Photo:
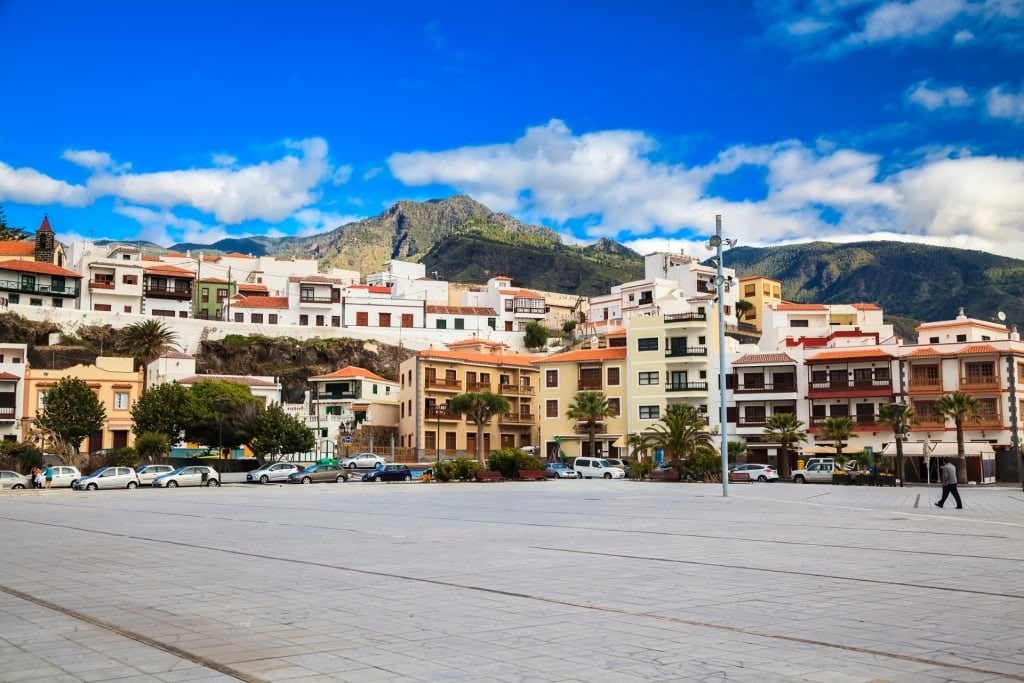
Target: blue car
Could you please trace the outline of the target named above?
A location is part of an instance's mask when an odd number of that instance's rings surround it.
[[[362,481],[378,482],[399,481],[411,481],[413,477],[410,468],[403,464],[386,464],[362,475]]]

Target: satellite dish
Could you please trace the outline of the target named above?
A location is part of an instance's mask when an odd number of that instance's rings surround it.
[[[1001,321],[1005,321],[1006,319],[1006,315],[1003,311],[999,311],[997,314],[997,318]]]

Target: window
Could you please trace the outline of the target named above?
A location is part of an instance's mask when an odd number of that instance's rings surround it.
[[[656,405],[649,405],[647,406],[639,406],[639,419],[660,419],[660,407]]]
[[[48,392],[44,390],[40,390],[38,394],[38,401],[37,405],[38,409],[42,409],[44,407],[46,398]]]
[[[558,402],[557,400],[547,400],[545,407],[546,413],[546,417],[551,418],[555,418],[559,417]]]
[[[123,275],[122,282],[126,285],[138,285],[138,275]]]
[[[447,321],[443,319],[437,319],[436,322],[436,329],[446,329],[447,327]]]
[[[240,312],[236,312],[233,314],[234,318],[234,322],[240,323],[244,322],[244,313]]]
[[[20,295],[16,293],[12,293],[8,295],[8,302],[11,304],[18,304],[20,301]]]
[[[493,330],[496,330],[497,327],[496,318],[490,317],[487,320],[487,326]]]
[[[704,336],[698,336],[698,345],[701,346],[706,346],[706,337]]]
[[[132,311],[132,306],[130,305],[126,305],[123,307],[125,313],[131,313]]]
[[[621,404],[619,398],[609,398],[607,400],[611,416],[618,417],[621,413]]]
[[[744,297],[752,297],[756,296],[756,284],[747,284],[744,288]]]
[[[118,410],[127,410],[129,407],[129,392],[115,392],[114,397],[114,407]]]
[[[794,320],[790,321],[790,326],[794,328],[805,328],[809,327],[809,321],[805,319],[801,320]]]
[[[378,327],[391,327],[391,313],[378,313]]]
[[[323,315],[317,315],[315,319],[315,324],[317,327],[321,327],[325,326],[325,316]]]
[[[461,330],[465,329],[464,322],[464,318],[454,318],[454,329]]]
[[[610,367],[607,371],[607,384],[611,386],[616,386],[620,384],[620,369],[616,367]]]
[[[995,379],[993,363],[989,362],[983,362],[981,363],[969,363],[965,364],[965,383],[970,384],[996,384]]]
[[[309,324],[309,316],[306,314],[301,314],[299,317],[299,325],[302,326],[308,326]]]
[[[227,298],[228,294],[228,290],[225,288],[218,288],[216,298],[217,303],[222,303]]]
[[[966,342],[967,340],[967,335],[965,334],[958,334],[956,337],[956,341],[959,342]]]
[[[268,314],[268,322],[271,324],[277,324],[278,322],[278,314]]]
[[[929,343],[934,344],[940,343],[940,338],[938,337],[930,337],[929,339]]]
[[[659,385],[659,373],[656,371],[651,371],[649,372],[640,372],[638,375],[638,385]]]
[[[558,370],[547,370],[545,373],[545,386],[551,388],[558,387]],[[1024,367],[1024,364],[1021,365]]]
[[[55,308],[62,308],[63,306],[63,300],[58,298],[54,298],[53,300],[52,298],[52,306]]]
[[[209,288],[204,286],[201,290],[201,302],[205,303],[209,301]]]
[[[263,313],[251,313],[251,322],[254,324],[262,324],[264,319]]]
[[[457,434],[454,432],[445,432],[445,446],[446,450],[454,450],[456,447],[456,438]]]
[[[361,326],[363,327],[368,326],[368,312],[363,311],[356,313],[356,326]]]
[[[890,378],[890,367],[880,367],[875,369],[874,374],[874,379],[881,381],[888,381]]]
[[[410,328],[414,326],[414,318],[413,314],[401,314],[401,327],[406,328]]]
[[[111,311],[111,304],[94,304],[93,309],[94,311],[98,311],[107,312]],[[14,302],[13,295],[12,296],[12,302]]]
[[[504,310],[507,312],[512,312],[513,310],[513,301],[510,297],[510,299],[506,299],[504,303]]]
[[[340,316],[332,316],[331,321],[331,326],[337,328],[337,327],[341,327],[341,320]]]
[[[637,351],[654,351],[658,350],[658,338],[639,338],[637,341]]]
[[[29,302],[31,306],[42,306],[43,302],[41,298],[38,298],[32,297]]]

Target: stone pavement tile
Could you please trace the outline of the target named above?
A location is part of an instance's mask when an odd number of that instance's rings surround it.
[[[137,677],[142,675],[139,670],[129,666],[114,666],[104,669],[86,672],[74,672],[76,676],[86,683],[96,683],[106,681],[121,680],[127,678]]]
[[[200,681],[203,683],[237,683],[237,678],[208,669],[201,667],[194,667],[186,669],[180,669],[172,671],[153,674],[154,678],[162,683],[190,683],[193,681]]]
[[[53,666],[37,660],[17,668],[3,669],[3,681],[6,683],[15,683],[23,681],[48,681],[55,677],[63,675],[70,676],[70,675]],[[76,681],[81,679],[74,678]]]

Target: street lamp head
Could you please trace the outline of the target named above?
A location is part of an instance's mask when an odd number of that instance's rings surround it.
[[[716,234],[716,235],[711,236],[708,243],[711,248],[715,248],[719,247],[722,243],[723,239],[721,236]]]

